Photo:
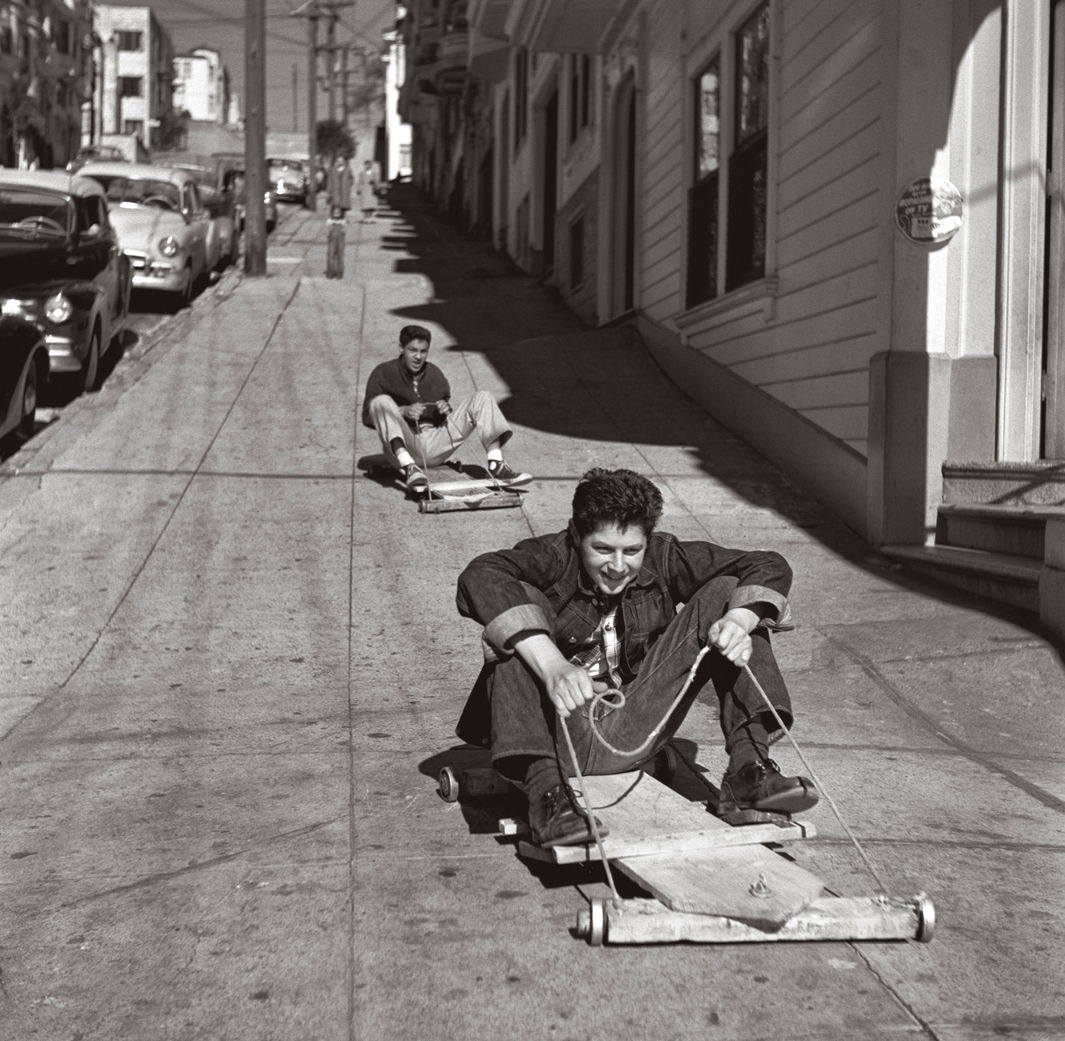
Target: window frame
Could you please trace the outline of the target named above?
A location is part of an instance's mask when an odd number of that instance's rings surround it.
[[[772,263],[772,156],[770,148],[775,110],[774,87],[777,75],[774,59],[776,4],[771,0],[760,0],[745,6],[736,19],[706,38],[687,71],[687,103],[693,107],[687,120],[688,175],[687,234],[683,288],[685,310],[705,305],[768,277]],[[761,114],[759,125],[745,134],[740,104],[745,96],[745,70],[741,57],[742,41],[761,17],[766,20],[762,46],[755,51],[765,75],[755,109]],[[701,172],[703,78],[717,67],[717,144],[716,169]]]
[[[143,31],[137,30],[116,30],[116,49],[119,51],[132,53],[144,51],[144,35]],[[129,43],[134,43],[134,46],[130,46]]]

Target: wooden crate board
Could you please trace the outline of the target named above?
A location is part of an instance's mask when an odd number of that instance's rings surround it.
[[[777,928],[819,897],[825,889],[822,881],[814,875],[763,846],[746,846],[729,849],[703,850],[621,859],[615,862],[617,868],[648,891],[670,910],[692,914],[724,916],[770,929]]]
[[[603,843],[607,858],[638,857],[666,853],[794,841],[814,836],[812,825],[794,820],[785,825],[767,824],[732,827],[709,813],[703,804],[690,801],[647,774],[634,772],[624,774],[584,778],[597,818],[610,829]],[[582,863],[600,859],[596,845],[544,848],[522,841],[518,851],[527,858],[561,864]]]

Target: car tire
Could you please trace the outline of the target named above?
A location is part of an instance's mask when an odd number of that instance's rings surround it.
[[[25,376],[22,395],[21,408],[21,417],[14,433],[17,444],[24,444],[34,435],[36,423],[36,411],[40,388],[39,382],[40,378],[39,368],[36,362],[31,360]]]
[[[99,388],[100,370],[100,330],[98,324],[93,330],[88,349],[81,371],[81,388],[84,393],[93,393]]]

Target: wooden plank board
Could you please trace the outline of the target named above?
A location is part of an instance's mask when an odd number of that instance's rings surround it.
[[[774,930],[821,895],[824,885],[816,876],[761,845],[767,828],[783,834],[788,830],[772,825],[733,827],[709,814],[701,804],[690,802],[646,773],[632,773],[584,778],[592,812],[610,829],[603,843],[605,854],[619,870],[654,895],[666,908],[683,913],[724,916]],[[591,860],[599,855],[594,846],[560,847],[548,851],[523,841],[518,850],[526,856],[547,855],[557,863]],[[803,837],[801,827],[789,837]]]
[[[721,943],[832,940],[918,940],[927,943],[932,937],[934,919],[930,901],[921,895],[911,900],[882,897],[827,897],[819,898],[792,917],[778,929],[768,931],[730,917],[681,913],[664,908],[657,900],[643,899],[605,902],[605,942],[613,944],[696,942]],[[578,919],[578,934],[583,929]]]
[[[813,836],[816,832],[810,824],[793,820],[787,824],[763,824],[733,827],[709,813],[702,803],[689,801],[648,774],[633,772],[624,774],[584,778],[596,817],[610,829],[602,844],[608,858],[639,857],[660,854],[794,841]],[[522,841],[518,850],[526,858],[562,864],[587,862],[600,859],[596,845],[544,848]]]
[[[767,929],[777,928],[823,894],[824,884],[816,876],[763,846],[744,846],[731,849],[701,850],[622,859],[615,862],[618,869],[651,893],[667,908],[683,913],[726,916]]]
[[[467,510],[517,508],[522,506],[522,501],[518,496],[504,493],[490,493],[466,498],[456,497],[445,497],[441,498],[431,497],[418,499],[418,508],[421,513],[432,513],[455,512]]]
[[[491,477],[456,480],[444,478],[454,472],[435,469],[429,471],[430,488],[433,494],[464,494],[481,490],[490,489],[505,490],[516,486],[510,485],[501,485]]]

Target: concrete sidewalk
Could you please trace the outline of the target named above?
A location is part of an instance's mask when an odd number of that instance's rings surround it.
[[[1065,973],[1059,956],[1065,875],[1064,677],[1060,652],[1023,620],[909,578],[885,562],[665,380],[627,329],[587,330],[548,292],[401,192],[376,224],[350,224],[345,280],[325,281],[324,214],[293,213],[270,243],[269,278],[240,280],[193,308],[178,336],[159,344],[0,469],[0,697],[3,829],[0,835],[0,1020],[11,1039],[401,1039],[471,1041],[494,1038],[681,1039],[1065,1038]],[[794,567],[797,630],[775,641],[797,707],[796,739],[893,895],[931,894],[940,918],[934,942],[590,948],[569,933],[585,898],[607,892],[597,871],[534,871],[492,836],[489,816],[436,796],[435,771],[457,754],[453,728],[479,663],[479,632],[454,613],[454,578],[472,554],[564,526],[575,479],[591,465],[633,467],[658,481],[667,501],[663,527],[681,536],[783,551]],[[538,475],[520,510],[423,516],[394,489],[359,474],[356,461],[379,447],[357,417],[369,368],[392,355],[401,324],[425,323],[456,394],[489,389],[517,428],[509,458]],[[788,852],[840,894],[873,894],[878,888],[825,800],[809,815],[820,837]],[[725,765],[713,706],[699,702],[682,731],[714,782]],[[793,751],[778,745],[783,769],[800,769]]]

